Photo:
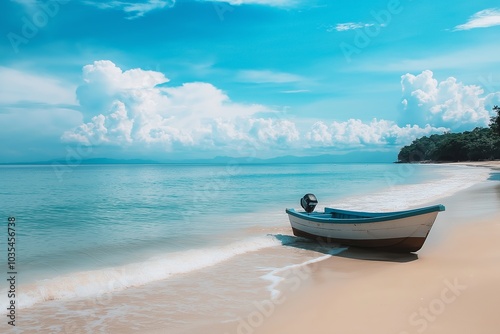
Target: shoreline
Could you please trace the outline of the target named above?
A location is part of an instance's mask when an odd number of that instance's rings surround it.
[[[450,168],[461,172],[465,177],[443,183],[439,171],[434,185],[427,182],[411,191],[402,185],[394,188],[404,192],[414,205],[424,198],[431,199],[433,193],[430,188],[439,189],[440,193],[450,185],[468,187],[475,183],[468,183],[470,173],[471,179],[484,180],[470,187],[443,198],[448,212],[440,214],[422,250],[418,252],[419,261],[416,254],[397,255],[342,247],[323,247],[293,240],[290,227],[283,214],[272,219],[283,223],[266,226],[250,226],[244,234],[272,235],[289,247],[272,247],[250,252],[227,260],[220,264],[173,276],[169,278],[100,295],[74,299],[49,301],[21,310],[22,322],[26,329],[41,328],[55,328],[92,331],[104,328],[107,332],[133,333],[140,331],[146,333],[163,333],[166,327],[171,334],[204,333],[277,333],[291,324],[290,333],[301,326],[295,323],[303,320],[298,315],[308,316],[314,312],[314,328],[318,327],[319,331],[329,326],[332,314],[325,314],[327,320],[322,320],[320,312],[315,312],[319,308],[329,310],[331,302],[340,303],[335,310],[339,315],[345,310],[368,317],[388,300],[393,299],[422,283],[414,279],[419,277],[426,281],[425,273],[429,273],[428,264],[437,272],[446,266],[434,264],[436,255],[448,254],[449,250],[442,252],[443,245],[448,244],[450,232],[450,221],[459,228],[472,218],[477,218],[474,212],[480,210],[486,217],[493,212],[499,212],[500,208],[486,207],[471,209],[469,203],[478,201],[477,197],[492,189],[487,170],[473,170],[465,168]],[[379,296],[378,302],[363,300],[363,296],[352,295],[352,291],[361,291],[365,294],[376,295],[377,291],[384,291],[388,278],[399,277],[405,286],[400,288],[399,294]],[[443,274],[440,284],[454,284],[453,276]],[[340,319],[335,318],[343,332],[349,333],[350,327],[341,323],[344,317],[348,319],[349,314]],[[415,271],[413,277],[406,277],[399,272],[402,267]],[[393,172],[390,176],[400,176],[407,170],[403,168]],[[422,198],[419,194],[421,187],[431,186]],[[373,310],[359,309],[359,303],[372,306]],[[388,197],[395,200],[400,198],[397,192]],[[373,319],[373,324],[382,319],[382,315]],[[283,323],[273,329],[274,324],[279,323],[284,316]],[[400,301],[394,300],[392,304],[400,306]],[[353,332],[375,332],[362,329]],[[293,310],[294,304],[301,305],[299,309]],[[460,192],[461,200],[453,200]],[[413,270],[414,266],[422,266],[418,271]],[[407,330],[396,334],[413,333]],[[500,199],[500,188],[495,192]]]
[[[479,161],[459,162],[454,162],[446,163],[444,164],[455,165],[462,165],[474,167],[484,167],[489,168],[496,171],[500,169],[500,160],[494,160],[490,161]]]
[[[425,164],[446,165],[460,165],[474,167],[484,167],[489,168],[493,170],[500,170],[500,160],[491,160],[487,161],[470,161],[448,162],[429,161],[421,162],[415,162],[418,164],[422,164],[427,165]],[[408,163],[398,162],[396,163],[407,164],[411,164],[413,163]]]
[[[497,264],[500,257],[500,247],[497,242],[500,235],[500,185],[497,180],[489,179],[441,200],[447,209],[437,220],[424,246],[417,254],[419,260],[397,261],[387,261],[384,254],[379,254],[381,258],[360,250],[362,258],[334,256],[310,267],[311,276],[295,293],[257,328],[254,333],[304,333],[312,330],[317,333],[378,333],[382,334],[445,333],[497,333],[500,321],[495,312],[500,307],[500,292],[497,287],[500,280],[500,269]],[[492,162],[454,163],[450,165],[464,165],[490,168],[493,172],[500,169],[500,161]]]

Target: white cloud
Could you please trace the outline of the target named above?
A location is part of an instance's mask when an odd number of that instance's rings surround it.
[[[259,118],[257,119],[250,119],[250,125],[251,127],[249,133],[253,135],[258,141],[263,142],[270,142],[277,145],[284,144],[289,144],[298,141],[300,137],[300,135],[294,123],[288,120],[283,120],[267,119]]]
[[[478,12],[471,16],[467,22],[461,25],[457,25],[454,29],[454,31],[475,29],[476,28],[485,28],[500,25],[500,9],[496,8],[489,8],[491,9],[486,9]]]
[[[485,96],[482,88],[475,85],[466,85],[460,82],[455,77],[450,77],[443,81],[439,82],[433,76],[433,72],[429,70],[425,70],[419,75],[406,74],[401,77],[401,82],[403,94],[403,98],[402,102],[403,108],[402,121],[406,124],[432,124],[435,126],[441,126],[448,127],[455,130],[469,130],[478,126],[488,126],[490,118],[490,111],[493,104],[500,102],[500,93],[491,93]]]
[[[309,148],[316,149],[327,147],[345,148],[378,147],[407,144],[417,137],[445,131],[445,127],[411,125],[399,126],[393,121],[375,119],[367,124],[358,119],[350,119],[344,122],[334,122],[330,124],[312,119],[303,119],[299,122],[293,121],[265,106],[235,103],[221,90],[209,83],[203,82],[191,82],[176,86],[167,86],[168,79],[161,73],[139,69],[122,70],[110,61],[97,61],[83,68],[83,83],[78,89],[78,98],[82,106],[84,123],[62,134],[62,141],[96,146],[109,145],[144,152],[201,152],[212,154],[248,155],[251,149],[259,155],[271,156],[286,149],[288,153]],[[408,79],[415,86],[419,86],[422,90],[414,95],[424,103],[431,103],[433,94],[438,96],[432,76],[427,73],[422,76]],[[258,116],[263,114],[272,115],[267,117]]]
[[[59,138],[61,133],[67,129],[81,123],[81,114],[74,109],[78,109],[75,92],[76,87],[55,77],[33,73],[27,71],[4,67],[0,67],[0,119],[2,127],[0,134],[0,162],[17,162],[49,159],[61,153],[56,150],[60,146]]]
[[[0,91],[0,104],[7,105],[24,103],[41,104],[76,104],[76,100],[75,91],[76,87],[53,77],[35,74],[15,69],[0,66],[0,87],[3,87]]]
[[[134,121],[129,119],[125,105],[122,102],[116,101],[113,106],[108,117],[101,114],[93,117],[92,118],[91,122],[80,125],[76,130],[72,132],[70,131],[65,133],[66,139],[68,141],[75,141],[87,145],[91,145],[94,143],[108,143],[112,140],[109,138],[114,138],[116,142],[125,144],[132,142],[131,134]]]
[[[123,72],[113,63],[109,61],[97,61],[90,65],[83,66],[83,78],[86,83],[98,82],[113,90],[122,90],[135,89],[150,88],[169,81],[163,74],[155,71],[150,71],[139,69],[133,69]]]
[[[316,122],[305,136],[312,147],[321,146],[343,148],[394,145],[404,145],[409,143],[417,137],[434,133],[442,133],[448,129],[443,127],[437,128],[427,125],[423,128],[415,125],[400,127],[393,121],[373,119],[370,123],[365,123],[358,119],[350,119],[344,122],[334,122],[327,126],[324,122]]]
[[[265,83],[285,83],[298,82],[303,80],[302,77],[294,74],[283,72],[279,72],[268,70],[243,70],[238,72],[237,79],[244,82]]]
[[[341,32],[342,31],[354,30],[373,26],[376,24],[374,23],[368,23],[356,22],[358,23],[352,22],[348,22],[346,23],[340,23],[327,29],[330,32],[334,30]]]
[[[222,148],[232,148],[249,143],[268,149],[280,143],[289,143],[299,137],[293,123],[284,120],[259,118],[255,115],[263,112],[274,113],[269,108],[259,105],[233,103],[224,92],[209,83],[199,82],[186,83],[180,86],[170,87],[164,86],[168,80],[162,73],[137,69],[123,71],[110,61],[98,61],[83,67],[83,83],[78,89],[78,97],[87,120],[79,126],[63,134],[62,141],[93,145],[107,144],[127,147],[135,145],[162,147],[164,151],[171,151],[178,147],[206,150],[216,150]]]
[[[175,4],[175,0],[147,0],[143,2],[114,1],[107,1],[103,2],[91,1],[84,1],[85,4],[91,5],[101,9],[109,9],[120,10],[131,16],[127,18],[132,19],[144,16],[147,13],[151,11],[166,8],[172,8]]]
[[[255,104],[243,104],[232,101],[224,91],[207,82],[190,82],[174,86],[168,84],[169,80],[163,73],[136,69],[123,70],[110,61],[97,61],[82,68],[82,84],[76,90],[81,113],[67,109],[69,105],[76,110],[75,88],[57,79],[0,66],[0,83],[4,89],[0,93],[0,105],[6,106],[7,113],[0,114],[3,124],[12,124],[13,120],[36,138],[47,138],[59,133],[63,142],[106,147],[110,146],[132,152],[176,153],[193,152],[194,156],[202,152],[206,155],[228,154],[235,155],[248,155],[251,149],[259,155],[273,156],[286,149],[286,154],[311,149],[310,153],[331,147],[342,149],[365,148],[383,148],[388,146],[409,144],[415,138],[449,130],[467,130],[488,124],[492,106],[500,103],[500,92],[485,94],[479,86],[466,85],[451,77],[443,81],[437,80],[431,71],[424,71],[418,75],[406,74],[401,77],[403,97],[402,120],[399,124],[390,120],[377,119],[367,122],[357,119],[331,122],[310,118],[295,120],[266,106]],[[41,109],[26,104],[46,106]]]

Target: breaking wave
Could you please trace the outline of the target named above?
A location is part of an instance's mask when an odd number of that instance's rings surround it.
[[[155,257],[140,263],[134,263],[121,266],[89,271],[77,272],[40,281],[19,287],[18,291],[23,291],[17,296],[18,308],[27,308],[41,302],[53,300],[65,300],[75,298],[91,298],[107,293],[123,290],[130,287],[139,286],[153,282],[166,279],[174,275],[192,272],[197,270],[215,265],[242,254],[280,245],[285,243],[272,236],[267,236],[250,238],[219,247],[196,249],[180,252],[169,253]],[[2,296],[7,296],[7,290],[0,292]]]

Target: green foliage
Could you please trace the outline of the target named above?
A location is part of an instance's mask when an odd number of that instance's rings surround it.
[[[409,145],[402,148],[398,155],[398,162],[405,162],[436,161],[471,161],[500,159],[500,106],[494,106],[492,110],[498,114],[491,118],[489,128],[476,128],[472,131],[468,131],[461,133],[445,133],[441,135],[432,135],[429,137],[425,136],[415,140]]]
[[[491,125],[490,128],[476,128],[472,131],[468,131],[461,133],[445,133],[441,135],[433,135],[429,137],[425,136],[415,140],[409,145],[402,148],[398,155],[398,161],[403,162],[436,161],[472,161],[498,159],[500,158],[500,138]],[[498,126],[500,128],[500,113],[497,106],[497,110],[499,117],[495,119],[499,121]]]
[[[491,117],[490,129],[495,133],[500,136],[500,107],[498,106],[494,106],[493,109],[493,111],[497,113],[497,115],[493,117]]]

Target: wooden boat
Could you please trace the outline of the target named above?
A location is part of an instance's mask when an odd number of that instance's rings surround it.
[[[323,212],[313,212],[318,200],[313,194],[307,194],[300,200],[305,212],[298,212],[293,209],[286,209],[293,231],[294,235],[324,242],[333,242],[351,246],[374,248],[399,252],[415,252],[421,249],[436,218],[438,213],[445,210],[444,205],[437,205],[410,210],[394,212],[384,212],[378,213],[349,211],[330,208],[325,208]]]

